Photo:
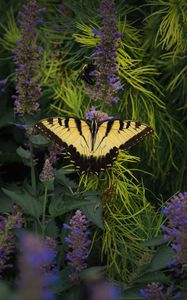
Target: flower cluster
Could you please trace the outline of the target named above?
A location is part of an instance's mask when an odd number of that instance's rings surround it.
[[[167,218],[167,222],[166,226],[162,226],[162,230],[163,230],[165,234],[164,236],[165,240],[174,242],[171,244],[172,248],[176,251],[176,254],[173,259],[171,263],[175,266],[178,266],[182,265],[183,269],[183,270],[187,271],[187,215],[187,192],[183,192],[185,193],[180,193],[172,198],[166,205],[164,209],[163,208],[163,213]]]
[[[49,159],[51,164],[54,165],[55,165],[60,158],[61,153],[66,149],[63,147],[61,147],[55,143],[53,143],[48,147],[49,155]]]
[[[148,284],[146,288],[145,289],[141,289],[140,292],[141,296],[142,296],[147,300],[175,300],[180,299],[181,295],[178,291],[174,296],[173,291],[173,287],[168,287],[164,292],[164,287],[157,282],[153,282],[149,284]]]
[[[22,227],[23,221],[22,212],[18,206],[14,206],[12,214],[9,214],[6,216],[1,215],[0,218],[0,273],[2,273],[4,269],[12,267],[12,264],[8,263],[15,249],[15,237],[13,231],[13,229]]]
[[[97,110],[96,109],[93,105],[92,108],[86,112],[85,116],[91,121],[95,119],[96,120],[103,121],[109,119],[109,117],[107,113]]]
[[[36,42],[37,34],[36,29],[37,25],[42,24],[43,20],[39,18],[39,14],[45,10],[39,7],[36,1],[31,1],[24,5],[23,6],[23,12],[18,13],[18,23],[20,30],[21,38],[17,41],[17,45],[15,51],[13,51],[14,55],[14,59],[16,66],[16,96],[12,96],[15,100],[14,104],[15,106],[15,112],[19,114],[32,114],[38,111],[39,107],[38,100],[41,94],[41,89],[38,83],[38,73],[43,50],[41,47],[37,47]]]
[[[79,272],[87,267],[87,265],[85,261],[87,259],[88,255],[88,246],[89,246],[91,242],[88,238],[87,224],[88,222],[86,218],[82,213],[80,210],[77,210],[74,215],[71,219],[69,226],[68,224],[64,224],[64,228],[70,230],[70,234],[65,238],[65,240],[68,244],[69,248],[69,251],[66,257],[68,261],[68,265],[72,268],[72,271],[70,277],[71,280],[74,281],[78,280],[78,274]]]
[[[43,182],[47,182],[45,183],[52,182],[53,182],[54,178],[54,170],[51,163],[49,159],[46,159],[44,165],[44,166],[40,175],[40,180]]]
[[[99,34],[100,40],[97,45],[94,53],[90,59],[94,59],[97,71],[96,70],[95,75],[96,83],[94,88],[88,87],[86,91],[89,92],[94,101],[100,100],[104,100],[105,104],[110,105],[113,103],[117,103],[119,99],[117,95],[118,91],[122,89],[121,85],[118,71],[117,52],[117,42],[121,35],[120,33],[116,32],[116,12],[114,8],[114,0],[102,0],[99,10],[102,20],[102,25],[100,31],[94,31],[94,36]]]
[[[51,288],[57,280],[56,271],[54,267],[54,263],[56,255],[56,252],[54,242],[48,239],[44,241],[40,239],[40,237],[30,233],[31,234],[27,234],[22,238],[20,247],[21,251],[19,262],[20,273],[19,284],[19,288],[22,299],[33,300],[51,300],[55,299]]]

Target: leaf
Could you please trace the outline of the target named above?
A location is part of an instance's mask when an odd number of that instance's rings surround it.
[[[103,230],[104,229],[103,222],[103,208],[102,203],[98,196],[98,194],[94,193],[86,193],[88,194],[84,197],[87,201],[87,205],[82,207],[81,210],[86,216],[86,217],[100,228]]]
[[[21,147],[18,147],[16,151],[19,156],[23,159],[23,158],[28,160],[30,157],[30,152],[27,151],[20,146]]]
[[[82,299],[79,297],[81,297],[80,293],[79,286],[75,286],[75,284],[72,288],[67,291],[62,295],[62,299],[69,300]]]
[[[153,239],[149,240],[148,240],[144,242],[143,243],[144,246],[148,246],[148,247],[161,245],[161,244],[165,243],[164,238],[163,240],[163,235],[159,234],[161,235],[159,235]]]
[[[46,236],[53,237],[54,239],[58,237],[59,230],[54,220],[52,220],[48,222],[46,226]]]
[[[31,164],[30,160],[31,156],[29,151],[27,151],[20,146],[20,148],[19,146],[16,150],[16,152],[22,160],[22,162],[25,164],[23,165],[30,166],[31,166]]]
[[[64,169],[62,168],[60,169],[55,172],[55,177],[57,181],[60,181],[58,182],[73,189],[76,189],[77,188],[77,184],[73,181],[71,180],[66,176],[65,175]]]
[[[13,201],[8,197],[0,190],[0,212],[2,213],[6,213],[12,211],[13,203]]]
[[[20,299],[17,293],[17,292],[11,290],[7,283],[2,281],[0,283],[0,300],[6,300],[4,299],[13,300],[18,300]]]
[[[2,128],[10,124],[14,119],[14,113],[11,111],[4,114],[4,112],[3,114],[1,109],[0,127],[1,128]]]
[[[36,201],[36,199],[25,191],[22,192],[24,193],[20,193],[15,191],[11,191],[4,188],[2,188],[3,191],[6,195],[10,197],[12,201],[19,205],[21,207],[22,207],[26,214],[33,216],[33,217],[38,219],[40,216],[42,212],[42,207],[40,202]]]
[[[146,268],[146,272],[151,272],[163,269],[163,268],[167,267],[167,266],[169,262],[173,257],[175,254],[175,252],[168,246],[166,245],[164,245],[160,247],[153,257],[149,266],[147,270]]]
[[[75,209],[79,209],[83,206],[85,206],[89,203],[87,201],[83,200],[77,200],[73,198],[66,195],[64,195],[60,197],[59,196],[56,198],[50,203],[49,210],[50,215],[54,218],[55,217],[62,215]]]
[[[30,139],[31,143],[37,145],[45,145],[49,144],[49,141],[43,136],[39,134],[37,135],[31,135],[29,139]]]
[[[135,287],[124,291],[123,293],[122,291],[122,296],[119,298],[122,300],[135,300],[144,299],[140,294],[140,288]]]
[[[181,283],[180,281],[180,285],[182,289],[183,290],[187,291],[187,279],[183,280]]]
[[[159,271],[155,271],[157,272],[147,273],[143,275],[135,281],[137,282],[135,283],[146,283],[146,284],[150,282],[158,282],[167,283],[169,280],[167,276],[163,273]]]
[[[54,290],[57,293],[59,293],[63,291],[70,290],[68,289],[72,288],[72,284],[69,279],[69,272],[66,266],[62,271],[59,272],[59,282],[55,285]]]

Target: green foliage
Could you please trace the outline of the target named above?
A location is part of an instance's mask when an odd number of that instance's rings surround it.
[[[0,282],[0,300],[6,299],[13,300],[18,300],[20,296],[18,294],[11,290],[11,289],[8,284],[4,282]]]
[[[86,91],[87,84],[80,79],[80,73],[92,54],[100,37],[93,34],[93,29],[99,30],[101,25],[100,18],[97,10],[100,1],[90,1],[64,0],[61,8],[58,0],[39,1],[39,5],[47,7],[43,28],[38,29],[37,41],[44,49],[41,69],[38,75],[43,93],[40,100],[41,110],[36,116],[15,116],[11,96],[15,91],[15,68],[10,51],[15,49],[16,41],[20,39],[20,32],[15,20],[18,11],[24,1],[19,0],[16,4],[11,1],[4,3],[5,10],[0,27],[1,79],[7,78],[6,93],[0,95],[0,108],[1,112],[0,127],[0,172],[1,176],[0,207],[1,213],[9,213],[14,203],[22,208],[25,218],[24,229],[55,238],[58,242],[58,250],[57,262],[60,269],[59,280],[56,289],[60,299],[74,299],[80,291],[69,282],[65,259],[67,248],[64,239],[68,232],[62,227],[63,223],[68,223],[75,210],[80,209],[89,220],[89,228],[92,234],[92,241],[89,264],[105,269],[108,277],[122,283],[123,291],[121,299],[142,299],[139,295],[139,289],[153,281],[169,285],[172,280],[171,274],[165,271],[175,252],[167,245],[163,244],[163,237],[159,233],[164,220],[160,211],[163,204],[171,195],[186,188],[186,175],[187,147],[185,139],[187,98],[186,35],[187,31],[186,0],[147,1],[141,6],[138,1],[115,1],[118,14],[118,31],[123,34],[118,45],[117,57],[121,81],[124,89],[119,95],[120,100],[117,105],[107,106],[100,102],[93,103]],[[39,178],[49,143],[42,135],[30,135],[30,129],[37,120],[51,116],[73,116],[85,119],[85,112],[93,106],[117,118],[138,120],[149,124],[154,130],[154,134],[127,152],[121,151],[112,168],[108,169],[97,176],[93,174],[85,174],[80,177],[71,165],[67,165],[65,154],[61,155],[55,167],[55,181],[49,186],[42,185]],[[17,299],[6,284],[1,284],[0,289],[3,299]],[[27,137],[19,125],[26,123],[29,128]],[[186,284],[185,281],[180,284],[185,298],[186,292]],[[92,267],[90,273],[95,277]],[[84,278],[84,272],[80,275]]]
[[[26,191],[23,191],[22,193],[9,190],[2,188],[4,189],[2,189],[5,194],[10,197],[10,199],[21,207],[22,207],[25,213],[30,215],[38,220],[42,212],[41,204],[38,202],[37,202],[35,198]]]
[[[20,39],[20,33],[16,23],[14,17],[13,9],[11,7],[10,11],[7,12],[7,24],[5,25],[1,23],[0,26],[3,30],[4,31],[4,35],[3,38],[0,38],[0,43],[1,47],[9,51],[14,50],[15,48],[16,41]]]
[[[150,14],[149,18],[156,18],[160,19],[160,24],[158,28],[157,33],[155,37],[155,44],[158,48],[160,46],[167,51],[172,49],[176,52],[184,52],[184,54],[187,49],[186,44],[186,36],[187,16],[185,12],[186,0],[178,1],[173,0],[163,1],[161,0],[157,2],[153,1],[149,1],[149,4],[156,7],[156,10],[154,7],[154,13]]]

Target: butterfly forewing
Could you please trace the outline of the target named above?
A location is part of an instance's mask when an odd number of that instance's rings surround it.
[[[94,156],[106,155],[108,153],[114,148],[118,148],[127,149],[133,145],[146,135],[152,132],[152,128],[145,124],[142,124],[138,122],[132,121],[126,120],[128,121],[113,120],[109,120],[111,121],[104,121],[104,122],[100,124],[96,138],[94,146]]]
[[[40,121],[40,122],[35,125],[36,130],[37,130],[47,137],[55,142],[60,146],[70,147],[71,146],[75,147],[80,153],[81,154],[86,153],[84,152],[89,150],[88,149],[91,139],[91,134],[90,129],[88,125],[85,121],[77,119],[71,118],[61,119],[63,118],[48,118],[50,119],[45,119]]]

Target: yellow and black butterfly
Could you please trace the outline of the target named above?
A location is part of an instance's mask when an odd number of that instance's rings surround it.
[[[74,162],[77,169],[82,173],[86,171],[97,173],[103,169],[112,165],[113,161],[117,158],[119,149],[127,149],[136,143],[145,136],[149,134],[153,131],[151,127],[143,123],[129,120],[122,121],[117,119],[101,121],[94,120],[92,121],[83,120],[71,117],[64,118],[56,117],[42,120],[35,125],[35,128],[37,132],[42,134],[55,143],[60,147],[64,147],[70,156],[70,161]]]

